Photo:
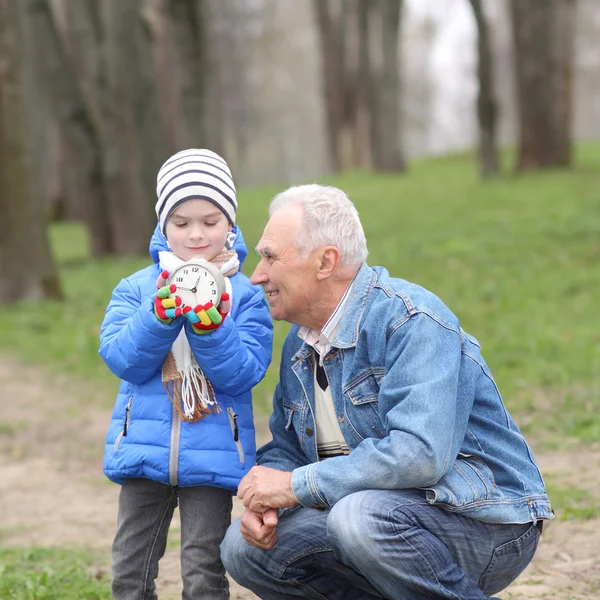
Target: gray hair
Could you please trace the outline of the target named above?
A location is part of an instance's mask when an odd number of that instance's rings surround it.
[[[341,265],[358,265],[366,261],[368,253],[366,239],[358,213],[354,205],[343,191],[334,187],[314,184],[291,187],[275,196],[269,206],[269,217],[286,204],[296,204],[302,207],[303,214],[303,222],[296,244],[301,254],[305,255],[318,246],[336,246],[340,251]]]

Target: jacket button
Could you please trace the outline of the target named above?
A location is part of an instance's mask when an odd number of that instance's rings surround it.
[[[313,435],[313,431],[312,428],[307,427],[305,431],[308,436],[312,436]]]
[[[344,422],[345,418],[344,414],[343,416],[340,416],[339,418],[339,422],[342,423]]]

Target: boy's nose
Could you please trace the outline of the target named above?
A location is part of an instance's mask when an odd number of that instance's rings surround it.
[[[190,237],[194,239],[200,238],[200,239],[204,237],[203,227],[197,226],[192,228],[190,233]]]

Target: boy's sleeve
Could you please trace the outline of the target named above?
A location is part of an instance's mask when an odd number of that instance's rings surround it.
[[[100,336],[100,354],[107,365],[116,376],[126,381],[137,384],[147,381],[161,369],[163,362],[179,333],[183,324],[183,319],[176,319],[170,324],[161,323],[154,314],[154,303],[151,297],[141,298],[128,280],[124,278],[114,291],[101,327]]]
[[[268,305],[261,288],[251,290],[252,294],[243,299],[234,319],[230,317],[225,319],[220,327],[209,334],[199,335],[191,330],[192,324],[186,323],[187,338],[200,367],[211,383],[215,391],[235,395],[249,391],[264,377],[272,357],[273,326]]]

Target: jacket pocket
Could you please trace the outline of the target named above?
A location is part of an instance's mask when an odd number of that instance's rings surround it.
[[[125,409],[125,418],[123,428],[117,437],[114,444],[114,453],[118,452],[119,446],[122,439],[124,437],[127,435],[127,431],[130,423],[131,405],[132,405],[133,397],[132,395],[129,399]]]
[[[293,422],[295,413],[297,412],[297,407],[288,405],[284,401],[283,405],[283,409],[285,420],[285,425],[284,427],[286,431],[294,431],[294,427]]]
[[[502,498],[502,494],[495,484],[493,473],[485,463],[476,456],[459,454],[450,471],[443,476],[436,484],[425,488],[427,499],[431,504],[444,504],[451,508],[460,509],[478,502]]]
[[[383,370],[373,370],[367,372],[351,381],[344,389],[346,415],[352,428],[360,440],[370,437],[376,437],[381,438],[385,436],[385,429],[379,413],[379,405],[378,401],[380,386],[384,374]]]
[[[227,413],[232,435],[235,444],[238,452],[239,458],[240,463],[244,464],[245,460],[244,450],[239,437],[239,429],[237,421],[238,415],[232,407],[227,407]]]

